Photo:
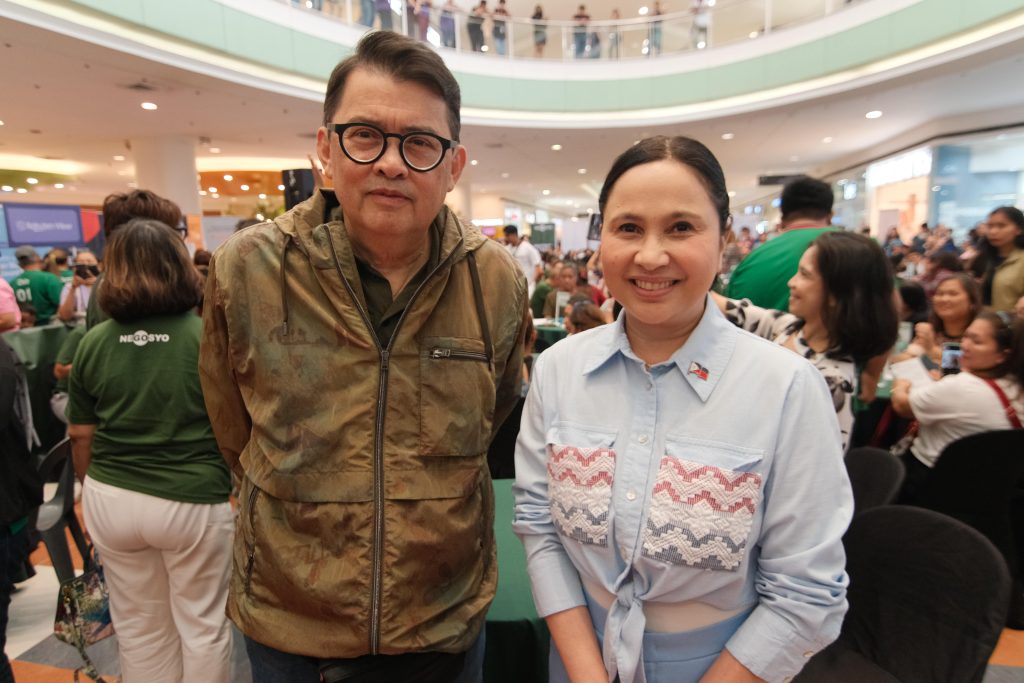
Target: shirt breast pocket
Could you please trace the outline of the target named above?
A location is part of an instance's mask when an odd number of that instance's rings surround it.
[[[757,469],[763,458],[763,451],[728,444],[668,436],[652,493],[648,517],[643,536],[642,555],[668,563],[703,569],[735,571],[742,562],[754,517],[762,495],[762,476]]]
[[[608,547],[609,514],[616,455],[614,448],[616,432],[562,423],[550,429],[547,434],[548,462],[548,490],[553,524],[560,534],[584,544]]]

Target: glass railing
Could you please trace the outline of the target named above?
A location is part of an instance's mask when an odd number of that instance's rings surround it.
[[[683,53],[755,39],[779,29],[807,22],[840,11],[849,5],[847,0],[694,0],[692,10],[628,18],[574,20],[526,19],[495,14],[490,7],[486,13],[468,13],[450,4],[438,7],[425,0],[280,0],[300,11],[320,13],[325,17],[355,25],[399,31],[442,48],[502,57],[568,60],[581,59],[631,59]]]

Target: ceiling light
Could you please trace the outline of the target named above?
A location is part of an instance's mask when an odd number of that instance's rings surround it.
[[[706,42],[702,40],[697,43],[697,49],[701,50],[706,48]]]
[[[3,185],[0,189],[1,190],[5,192],[9,192],[13,191],[13,187],[9,185]]]
[[[938,192],[941,190],[941,186],[937,185],[936,185],[931,188],[932,192]]]
[[[214,193],[218,192],[218,188],[212,186],[208,188],[208,190],[210,193]]]
[[[759,35],[759,31],[752,31],[748,34],[748,38],[752,39],[756,39]]]
[[[240,190],[244,191],[248,191],[250,188],[251,187],[247,184],[244,184],[240,185]]]
[[[63,183],[55,183],[53,187],[56,189],[64,189],[64,187],[65,187]]]
[[[477,166],[479,162],[475,159],[474,159],[469,163],[473,166]]]
[[[559,151],[562,149],[562,145],[558,144],[555,144],[551,145],[551,150],[554,151]]]
[[[113,155],[113,160],[118,162],[127,160],[125,159],[127,158],[123,155],[115,155],[114,157]]]
[[[716,4],[716,0],[707,0],[706,5],[708,7],[714,7]]]
[[[142,109],[149,111],[153,111],[158,109],[158,105],[154,103],[150,102],[144,102],[140,105]]]
[[[3,121],[1,119],[0,121],[0,126],[1,126],[5,125]]]
[[[31,177],[26,177],[26,182],[31,185],[35,185],[39,182],[37,178]]]
[[[213,154],[219,154],[222,150],[218,147],[210,147],[208,151]]]
[[[264,193],[260,193],[258,196],[258,198],[262,200],[267,198],[267,195]]]
[[[648,14],[649,10],[650,9],[646,6],[641,6],[643,7],[640,7],[638,12],[640,16],[645,16]]]
[[[208,194],[207,191],[203,190],[200,190],[199,193],[200,196],[205,196]]]
[[[728,195],[730,198],[735,197],[736,193],[735,191],[728,191]]]
[[[577,168],[577,173],[581,175],[585,175],[587,173],[587,169],[583,168],[579,168],[578,170]]]
[[[544,189],[542,192],[543,195],[547,196],[551,194],[551,191],[548,189]]]
[[[484,52],[488,52],[489,50],[489,46],[486,45],[486,44],[481,46],[481,51]]]
[[[509,178],[509,173],[505,172],[504,172],[502,173],[501,174],[501,178],[505,179]]]
[[[28,192],[28,190],[24,188],[17,188],[16,192],[20,194],[24,194]]]
[[[735,137],[734,133],[723,133],[720,137],[724,140],[731,140]]]
[[[832,142],[833,140],[832,136],[827,136],[822,139],[822,143],[827,144]]]
[[[280,184],[276,187],[279,191],[283,191],[285,188],[286,187],[282,184]]]
[[[572,201],[571,199],[566,201],[566,204],[570,206],[573,205],[573,199]]]
[[[139,185],[135,182],[128,182],[127,185],[128,187],[133,188],[137,188],[138,186]]]
[[[873,110],[865,113],[865,118],[870,119],[875,119],[880,118],[883,114],[883,112],[879,110]]]
[[[232,181],[233,180],[233,176],[229,174],[225,174],[223,177],[224,180],[228,182]]]
[[[215,198],[219,198],[220,195],[216,193],[212,193],[211,197],[217,199]]]

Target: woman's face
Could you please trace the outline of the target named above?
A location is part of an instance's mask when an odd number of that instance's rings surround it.
[[[940,283],[935,292],[932,303],[935,314],[943,321],[952,320],[962,320],[971,317],[971,304],[969,295],[960,282],[955,279],[949,279]]]
[[[788,285],[790,291],[789,306],[789,312],[806,321],[820,322],[823,308],[827,295],[823,280],[818,269],[818,251],[816,246],[812,245],[805,251],[800,260],[796,274],[789,280]]]
[[[964,333],[961,343],[962,352],[961,367],[969,371],[982,371],[992,369],[1004,362],[1010,352],[1009,349],[1000,349],[994,335],[993,325],[988,320],[978,319],[973,321]]]
[[[720,266],[723,243],[717,211],[697,173],[675,160],[667,159],[636,166],[621,175],[609,194],[604,211],[601,254],[606,284],[612,295],[627,310],[629,325],[643,325],[658,333],[686,332],[698,322],[703,313],[707,293]]]
[[[1005,248],[1012,248],[1013,243],[1021,233],[1021,228],[1014,223],[1003,213],[998,211],[990,214],[987,220],[987,238],[990,244],[999,251]]]

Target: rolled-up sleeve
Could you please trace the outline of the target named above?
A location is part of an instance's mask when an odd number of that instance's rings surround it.
[[[851,488],[843,463],[840,436],[828,389],[819,373],[809,365],[795,376],[786,397],[778,446],[765,488],[763,524],[758,542],[759,555],[754,584],[760,599],[757,607],[727,644],[727,649],[750,671],[771,683],[782,682],[797,674],[809,658],[837,638],[847,606],[845,560],[842,538],[852,517],[853,505]]]
[[[546,356],[541,356],[535,364],[531,386],[525,404],[515,455],[516,473],[514,530],[524,544],[535,604],[539,616],[543,617],[586,604],[579,575],[561,543],[551,518],[547,475],[546,420],[542,397],[545,393]]]

